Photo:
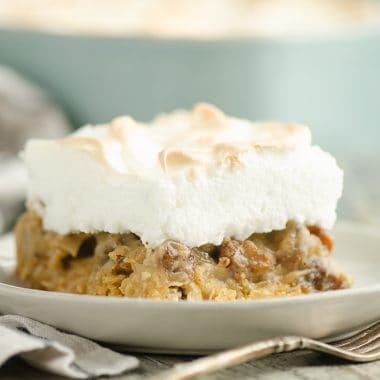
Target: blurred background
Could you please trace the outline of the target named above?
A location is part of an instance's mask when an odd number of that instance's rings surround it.
[[[188,108],[198,101],[209,101],[232,115],[255,120],[297,121],[308,125],[312,130],[314,142],[334,154],[345,171],[345,192],[338,211],[342,218],[359,220],[366,223],[380,223],[380,0],[0,0],[0,232],[9,229],[23,202],[26,181],[22,163],[15,157],[28,137],[58,137],[86,123],[105,122],[117,115],[129,114],[138,119],[147,121],[156,114],[178,108]]]

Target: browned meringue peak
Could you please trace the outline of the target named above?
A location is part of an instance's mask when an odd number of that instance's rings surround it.
[[[229,123],[228,119],[224,113],[216,107],[205,103],[201,103],[194,106],[191,115],[192,122],[194,127],[201,128],[212,128],[221,129],[229,127]]]
[[[161,166],[165,172],[169,171],[172,168],[197,165],[201,165],[203,164],[202,160],[196,159],[192,154],[188,153],[183,150],[172,148],[168,148],[159,152],[159,161]]]
[[[157,172],[166,173],[183,169],[203,167],[210,168],[220,165],[227,164],[234,168],[240,162],[239,157],[241,153],[261,149],[294,149],[300,146],[311,145],[311,136],[308,128],[299,124],[272,122],[263,122],[253,123],[245,120],[227,116],[219,109],[209,104],[204,103],[196,105],[191,111],[176,111],[172,113],[158,116],[149,124],[140,123],[128,116],[115,118],[109,125],[86,126],[61,141],[62,146],[85,152],[109,168],[117,172],[128,173]]]

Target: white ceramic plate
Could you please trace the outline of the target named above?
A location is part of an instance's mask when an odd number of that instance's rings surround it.
[[[345,271],[354,278],[355,284],[353,289],[302,296],[251,301],[223,302],[178,302],[96,296],[75,295],[27,289],[19,286],[11,274],[14,268],[14,248],[11,235],[0,239],[0,312],[21,314],[78,334],[97,340],[122,345],[143,351],[188,352],[204,352],[231,347],[259,339],[285,334],[291,334],[307,336],[314,338],[325,338],[342,334],[380,318],[380,236],[377,230],[359,225],[343,224],[336,229],[336,247],[334,255]]]

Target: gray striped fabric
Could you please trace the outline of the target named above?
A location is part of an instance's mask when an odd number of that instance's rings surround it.
[[[33,366],[43,370],[73,378],[81,379],[92,378],[103,375],[115,375],[136,368],[139,363],[137,358],[115,352],[85,338],[62,332],[52,327],[28,318],[16,315],[0,316],[0,366],[12,357],[19,355]]]

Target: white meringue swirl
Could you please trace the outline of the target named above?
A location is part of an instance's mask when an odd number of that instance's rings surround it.
[[[245,120],[228,117],[215,107],[208,104],[197,104],[191,112],[178,111],[168,115],[162,115],[158,117],[149,124],[140,123],[127,116],[114,119],[109,125],[85,126],[72,135],[60,141],[63,146],[89,153],[100,162],[111,170],[121,173],[151,174],[169,173],[177,170],[205,168],[209,169],[232,161],[238,164],[240,153],[265,148],[287,149],[310,144],[311,138],[309,129],[302,125],[271,122],[253,123]]]
[[[312,144],[309,128],[301,125],[272,122],[255,123],[227,116],[213,106],[199,103],[191,112],[179,111],[158,117],[150,124],[139,123],[128,117],[115,118],[109,125],[86,126],[64,139],[47,141],[32,140],[27,143],[24,154],[30,177],[28,204],[41,215],[45,228],[64,234],[79,231],[87,232],[106,231],[114,233],[130,231],[140,236],[146,245],[155,246],[168,239],[178,240],[190,246],[197,246],[207,243],[220,244],[225,237],[244,239],[254,232],[264,232],[284,228],[289,219],[329,228],[334,224],[336,203],[342,192],[342,173],[331,156]]]

